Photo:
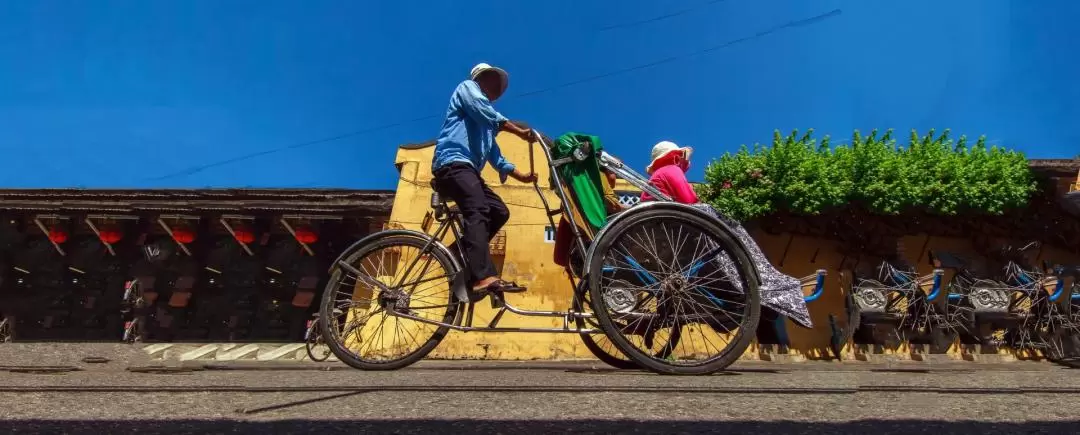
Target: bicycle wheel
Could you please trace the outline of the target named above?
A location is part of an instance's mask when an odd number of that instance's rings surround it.
[[[609,339],[603,333],[581,333],[579,335],[585,347],[598,359],[602,362],[617,369],[626,370],[635,370],[641,368],[638,364],[621,353]],[[573,275],[580,280],[581,270],[584,265],[584,256],[580,254],[576,244],[571,248],[569,257],[570,265],[577,265],[577,267],[568,268],[567,272]],[[589,292],[583,288],[579,288],[573,300],[573,310],[580,313],[592,306],[589,297]],[[662,346],[660,352],[656,355],[665,359],[679,339],[679,334],[674,334],[668,338],[668,345]],[[598,323],[594,319],[577,318],[577,325],[578,329],[600,329]],[[584,286],[584,281],[578,281]]]
[[[843,350],[844,346],[853,345],[853,337],[861,322],[860,312],[853,298],[854,284],[848,281],[843,287],[845,291],[844,302],[845,300],[845,313],[843,319],[838,319],[836,315],[830,314],[829,317],[831,334],[830,339],[830,349],[836,360],[843,361]],[[842,273],[840,278],[851,280],[850,272],[846,274]]]
[[[580,337],[585,347],[599,360],[617,369],[628,370],[640,369],[642,367],[621,353],[606,335],[599,333],[581,333]],[[680,336],[679,330],[675,330],[667,336],[667,345],[657,346],[660,348],[655,355],[659,358],[667,358],[678,343]],[[600,329],[598,322],[578,318],[578,328]],[[584,307],[592,306],[586,299],[584,303],[575,297],[574,310],[581,313]],[[625,323],[620,325],[625,328]],[[655,346],[651,344],[647,347]]]
[[[326,346],[319,330],[317,318],[309,327],[306,333],[305,346],[307,354],[312,361],[317,362],[322,362],[327,360],[332,353],[328,346]]]
[[[608,227],[598,241],[588,268],[591,305],[601,328],[619,351],[646,369],[663,374],[707,374],[722,370],[739,358],[750,344],[760,316],[760,299],[757,278],[752,261],[727,227],[714,218],[694,209],[671,205],[632,210]],[[662,352],[663,347],[671,347],[670,351]]]
[[[323,339],[335,356],[351,367],[364,370],[395,370],[415,363],[431,352],[445,336],[460,307],[454,300],[451,286],[456,274],[451,258],[422,235],[393,231],[372,235],[344,256],[342,261],[351,266],[355,272],[339,267],[334,268],[322,300],[319,323]],[[380,286],[370,285],[371,281],[379,282]]]
[[[5,343],[11,341],[11,336],[8,322],[6,318],[0,318],[0,343]]]

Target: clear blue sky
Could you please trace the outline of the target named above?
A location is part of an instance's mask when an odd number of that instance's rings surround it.
[[[769,140],[773,129],[809,128],[844,139],[855,129],[947,128],[1021,150],[1035,158],[1069,157],[1080,153],[1080,55],[1080,30],[1070,29],[1080,16],[1080,2],[1069,0],[668,0],[278,1],[270,0],[0,1],[0,146],[6,154],[0,187],[316,187],[393,188],[397,177],[392,162],[398,144],[432,139],[437,132],[451,89],[481,60],[509,70],[511,86],[497,107],[510,118],[526,120],[552,136],[570,130],[600,135],[612,152],[642,170],[654,142],[671,140],[698,148],[691,178],[700,178],[706,161],[742,144]],[[298,145],[343,134],[340,140]]]

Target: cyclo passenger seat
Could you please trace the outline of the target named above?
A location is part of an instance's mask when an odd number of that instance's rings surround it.
[[[602,228],[613,215],[613,210],[608,210],[606,198],[615,196],[612,187],[600,169],[599,156],[603,148],[600,139],[596,136],[573,133],[567,133],[554,140],[551,151],[554,168],[567,191],[569,212],[579,229],[587,239],[586,243]],[[570,217],[564,215],[557,229],[554,251],[554,263],[566,267],[570,261],[570,252],[575,243],[570,235]]]
[[[605,196],[614,194],[600,168],[598,156],[603,149],[601,140],[596,136],[570,132],[563,135],[555,140],[551,150],[553,161],[553,165],[568,192],[570,207],[579,225],[587,227],[588,232],[594,233],[604,226],[610,216],[605,205]]]

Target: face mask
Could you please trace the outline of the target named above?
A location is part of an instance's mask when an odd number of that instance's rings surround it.
[[[683,172],[687,172],[688,171],[690,167],[690,163],[687,159],[680,158],[676,160],[676,164]]]

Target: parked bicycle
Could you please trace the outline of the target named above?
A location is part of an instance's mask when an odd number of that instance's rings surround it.
[[[312,318],[308,320],[304,338],[305,342],[305,346],[307,354],[312,361],[319,362],[326,361],[332,354],[331,350],[327,347],[320,329],[318,326],[319,322],[319,313],[315,313]]]
[[[601,332],[620,353],[645,369],[668,374],[708,374],[724,369],[742,355],[752,339],[761,312],[758,279],[751,260],[728,226],[705,211],[675,203],[648,183],[646,179],[606,153],[597,141],[561,141],[555,153],[542,136],[537,143],[546,156],[552,186],[561,203],[553,210],[538,183],[533,185],[546,210],[550,225],[559,214],[570,221],[576,246],[584,255],[581,280],[569,276],[573,290],[567,311],[542,311],[517,308],[506,301],[500,293],[476,294],[465,286],[462,251],[452,252],[443,242],[450,233],[459,240],[463,230],[459,211],[435,192],[431,199],[434,220],[440,224],[431,234],[410,230],[387,230],[369,236],[351,246],[335,260],[321,306],[319,324],[330,350],[344,363],[362,370],[393,370],[413,364],[431,352],[450,331],[477,332],[573,333],[585,338]],[[588,181],[599,179],[599,170],[608,169],[660,201],[644,203],[611,217],[593,207],[600,189]],[[499,327],[499,321],[508,312],[521,316],[561,319],[562,327]],[[475,304],[487,296],[496,312],[487,325],[473,326]],[[586,215],[596,235],[590,238],[578,231],[578,216]],[[343,315],[329,315],[337,308]]]
[[[943,303],[945,298],[941,298],[944,282],[944,269],[936,268],[926,275],[920,276],[911,268],[903,269],[888,261],[882,261],[876,268],[876,277],[855,276],[847,279],[846,272],[841,273],[842,285],[847,288],[845,303],[848,324],[840,331],[834,330],[834,345],[854,341],[856,332],[862,328],[884,327],[899,341],[910,342],[929,338],[930,344],[945,345],[952,340],[949,331],[955,331],[956,327],[949,319],[948,309]],[[836,324],[834,317],[830,324]]]
[[[1024,258],[1029,250],[1040,245],[1034,242],[1018,249],[1007,245],[999,255],[1005,263],[998,279],[977,278],[965,261],[953,259],[957,271],[955,292],[949,295],[956,305],[965,307],[973,314],[967,319],[971,330],[978,331],[976,337],[982,345],[1009,346],[1015,349],[1040,351],[1047,360],[1072,366],[1080,352],[1080,324],[1071,313],[1071,298],[1066,288],[1066,280],[1072,272],[1065,268],[1043,263],[1043,271],[1033,266]]]
[[[8,318],[0,316],[0,343],[12,342],[11,326],[10,326]]]
[[[142,342],[144,338],[145,328],[144,329],[145,317],[140,312],[146,307],[147,303],[143,296],[143,292],[138,279],[134,279],[125,283],[125,290],[122,301],[122,314],[130,320],[124,321],[124,329],[122,341],[128,343]]]

